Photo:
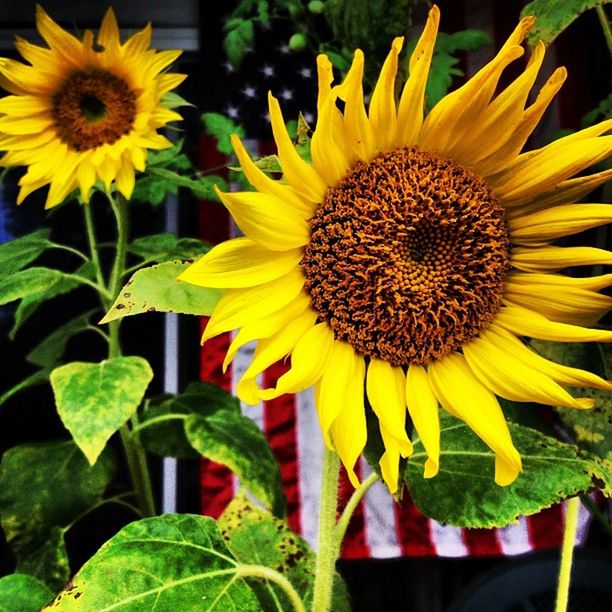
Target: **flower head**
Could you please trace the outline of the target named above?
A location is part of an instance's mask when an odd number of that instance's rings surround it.
[[[244,173],[256,191],[219,194],[245,236],[221,243],[180,276],[193,284],[226,289],[207,326],[203,339],[234,329],[239,330],[228,350],[226,366],[244,343],[258,340],[252,363],[241,378],[237,390],[243,401],[254,402],[314,386],[320,425],[327,444],[337,450],[355,485],[354,465],[366,442],[365,397],[378,419],[385,450],[380,466],[389,490],[397,490],[399,459],[413,452],[405,421],[408,413],[428,455],[424,477],[436,475],[440,461],[439,405],[468,424],[495,453],[495,482],[510,485],[522,469],[497,397],[577,408],[592,407],[591,399],[573,397],[562,385],[611,388],[610,384],[592,373],[550,362],[529,349],[520,336],[560,341],[611,341],[612,332],[587,329],[609,309],[612,299],[597,292],[610,284],[612,275],[573,279],[556,272],[568,266],[612,262],[612,254],[602,249],[553,246],[557,238],[608,222],[612,215],[608,205],[572,203],[609,178],[611,171],[571,178],[610,153],[610,136],[604,136],[612,121],[601,123],[534,151],[520,152],[566,76],[562,67],[551,75],[532,104],[525,105],[544,58],[544,45],[537,44],[523,73],[496,95],[503,68],[524,54],[522,43],[534,19],[524,18],[494,59],[457,90],[447,95],[424,118],[424,93],[439,20],[439,9],[434,6],[410,61],[408,79],[396,104],[394,89],[402,38],[395,39],[366,109],[362,87],[364,57],[358,49],[345,80],[335,86],[328,57],[318,56],[318,120],[311,142],[312,164],[301,159],[289,139],[277,100],[270,95],[270,117],[285,181],[274,181],[258,169],[236,137],[233,144]],[[261,389],[256,378],[270,364],[289,355],[290,367],[273,388]]]
[[[81,41],[60,27],[37,5],[36,14],[37,29],[49,47],[39,47],[19,37],[14,44],[28,65],[12,59],[0,58],[0,86],[12,94],[0,99],[0,151],[6,152],[0,159],[1,166],[28,166],[27,172],[20,180],[19,204],[36,189],[49,185],[46,208],[60,204],[70,192],[78,187],[85,202],[96,180],[100,180],[108,191],[113,180],[119,192],[129,199],[133,190],[136,171],[144,171],[148,149],[164,149],[172,144],[156,130],[182,116],[164,105],[163,96],[182,82],[186,75],[162,72],[180,55],[180,51],[155,51],[150,49],[151,29],[150,24],[121,45],[118,26],[112,9],[107,10],[95,43],[93,33],[87,29]]]

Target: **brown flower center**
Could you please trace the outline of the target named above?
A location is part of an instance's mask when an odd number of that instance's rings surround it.
[[[434,154],[406,147],[380,154],[368,163],[359,162],[337,186],[328,190],[323,202],[310,222],[311,238],[301,262],[312,304],[321,319],[329,324],[338,339],[348,342],[359,354],[382,359],[395,366],[426,364],[458,349],[487,326],[499,308],[506,274],[510,267],[508,231],[503,210],[485,182],[458,164]]]
[[[55,126],[61,140],[77,151],[83,151],[95,148],[104,144],[112,144],[132,129],[136,113],[136,95],[124,80],[104,70],[91,70],[73,73],[63,84],[53,97],[53,116],[55,120]]]

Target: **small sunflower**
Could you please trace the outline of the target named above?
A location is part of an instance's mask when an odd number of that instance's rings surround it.
[[[366,442],[365,395],[377,417],[385,449],[381,462],[382,475],[392,493],[398,488],[399,459],[413,452],[405,421],[408,413],[428,455],[424,477],[433,477],[440,467],[439,405],[468,424],[495,453],[495,481],[502,486],[514,482],[522,467],[497,398],[578,408],[591,408],[593,400],[573,397],[561,385],[611,389],[610,383],[589,372],[552,363],[538,355],[521,341],[522,336],[558,341],[611,341],[612,332],[589,328],[609,309],[612,299],[597,291],[611,284],[612,274],[578,279],[556,273],[567,266],[612,263],[612,254],[602,249],[552,246],[557,238],[606,223],[612,216],[608,205],[572,203],[609,178],[611,171],[571,178],[610,153],[609,120],[531,152],[520,152],[566,75],[565,68],[556,69],[531,105],[525,105],[544,57],[544,44],[537,44],[522,74],[495,96],[501,71],[525,52],[521,44],[535,19],[524,18],[495,58],[462,87],[446,96],[424,117],[424,93],[439,21],[439,9],[434,6],[409,63],[409,77],[396,104],[394,86],[402,38],[394,41],[366,110],[362,87],[364,57],[358,49],[344,82],[334,86],[330,61],[324,54],[318,57],[318,121],[311,142],[312,164],[301,159],[287,134],[277,99],[269,97],[271,123],[285,182],[273,180],[258,169],[236,137],[233,144],[243,171],[256,191],[219,194],[245,236],[219,244],[182,274],[180,279],[199,285],[226,289],[207,326],[203,340],[230,330],[239,330],[228,350],[225,367],[244,343],[258,341],[253,360],[238,384],[237,395],[250,404],[314,386],[320,425],[327,445],[337,451],[354,485],[359,484],[353,467]],[[290,367],[273,388],[261,389],[256,379],[267,366],[289,355]]]
[[[20,180],[19,204],[34,190],[49,184],[46,208],[60,204],[70,192],[78,187],[83,200],[87,201],[92,187],[98,178],[108,190],[114,180],[119,192],[129,199],[134,188],[135,171],[144,171],[148,149],[164,149],[172,144],[156,131],[171,121],[180,120],[181,116],[164,105],[163,96],[184,80],[185,75],[163,72],[182,52],[173,50],[160,52],[150,49],[151,29],[150,24],[121,44],[117,22],[112,9],[107,10],[95,43],[93,32],[86,30],[82,41],[60,28],[41,7],[36,6],[36,27],[49,48],[39,47],[17,36],[16,48],[29,65],[15,60],[0,58],[0,86],[12,94],[0,99],[0,151],[7,151],[0,159],[0,167],[27,166],[27,171]]]

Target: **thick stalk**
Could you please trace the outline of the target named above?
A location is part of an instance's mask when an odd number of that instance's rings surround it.
[[[106,287],[99,256],[98,246],[95,231],[95,226],[91,209],[91,204],[87,203],[83,203],[82,208],[84,212],[86,231],[91,258],[95,268],[96,277],[98,285]]]
[[[129,426],[125,423],[119,431],[126,457],[128,467],[134,488],[138,498],[140,508],[143,516],[154,516],[156,512],[150,476],[145,452],[140,442],[139,436],[131,432]],[[121,289],[125,270],[128,235],[127,201],[120,195],[115,199],[111,194],[107,194],[115,216],[117,228],[117,235],[115,257],[109,281],[110,300],[106,303],[109,308]],[[109,358],[121,356],[121,347],[119,333],[120,321],[116,320],[109,323]],[[130,420],[131,427],[135,427],[138,423],[138,418],[135,414]]]
[[[316,560],[314,590],[312,608],[312,612],[330,612],[336,561],[340,551],[340,543],[335,536],[338,493],[339,459],[338,454],[326,448],[323,463],[321,490],[320,495],[318,544]]]
[[[353,493],[351,497],[347,503],[337,524],[335,536],[338,543],[338,547],[340,547],[345,535],[350,520],[358,504],[370,488],[379,478],[377,474],[374,472],[369,475]]]
[[[608,47],[609,52],[612,53],[612,31],[603,5],[596,5],[595,8],[601,25],[606,42]]]
[[[568,604],[569,596],[570,579],[577,524],[578,512],[580,501],[578,497],[574,497],[568,501],[565,519],[565,523],[561,553],[561,558],[556,601],[555,612],[566,612]]]

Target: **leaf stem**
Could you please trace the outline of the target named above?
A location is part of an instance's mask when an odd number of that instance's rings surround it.
[[[339,548],[343,540],[350,520],[357,506],[363,497],[375,482],[379,480],[379,476],[374,472],[369,475],[353,493],[346,505],[336,526],[336,535],[335,535]]]
[[[184,414],[169,414],[165,415],[162,415],[148,419],[140,422],[131,429],[131,434],[133,435],[138,432],[162,422],[170,421],[175,420],[184,420],[190,415]]]
[[[281,588],[290,600],[295,612],[306,612],[305,606],[301,598],[287,578],[280,573],[268,567],[259,565],[240,565],[237,569],[237,575],[241,577],[251,577],[264,579],[273,582]]]
[[[577,525],[578,511],[580,503],[579,497],[575,497],[568,500],[565,518],[565,523],[561,553],[561,558],[556,601],[555,612],[566,612],[568,607],[570,580],[574,546]]]
[[[77,256],[85,262],[89,261],[89,258],[82,252],[80,250],[64,244],[53,242],[51,248],[68,252],[73,254]]]
[[[78,274],[62,272],[62,275],[66,278],[74,280],[80,283],[85,284],[91,287],[97,291],[103,301],[110,299],[110,294],[106,287],[85,277],[78,275]]]
[[[604,8],[602,4],[597,4],[595,7],[603,32],[608,48],[609,52],[612,53],[612,31]]]
[[[326,447],[323,460],[322,479],[320,495],[318,543],[317,549],[312,612],[330,612],[335,571],[335,564],[340,552],[340,542],[335,536],[338,495],[339,455]]]

